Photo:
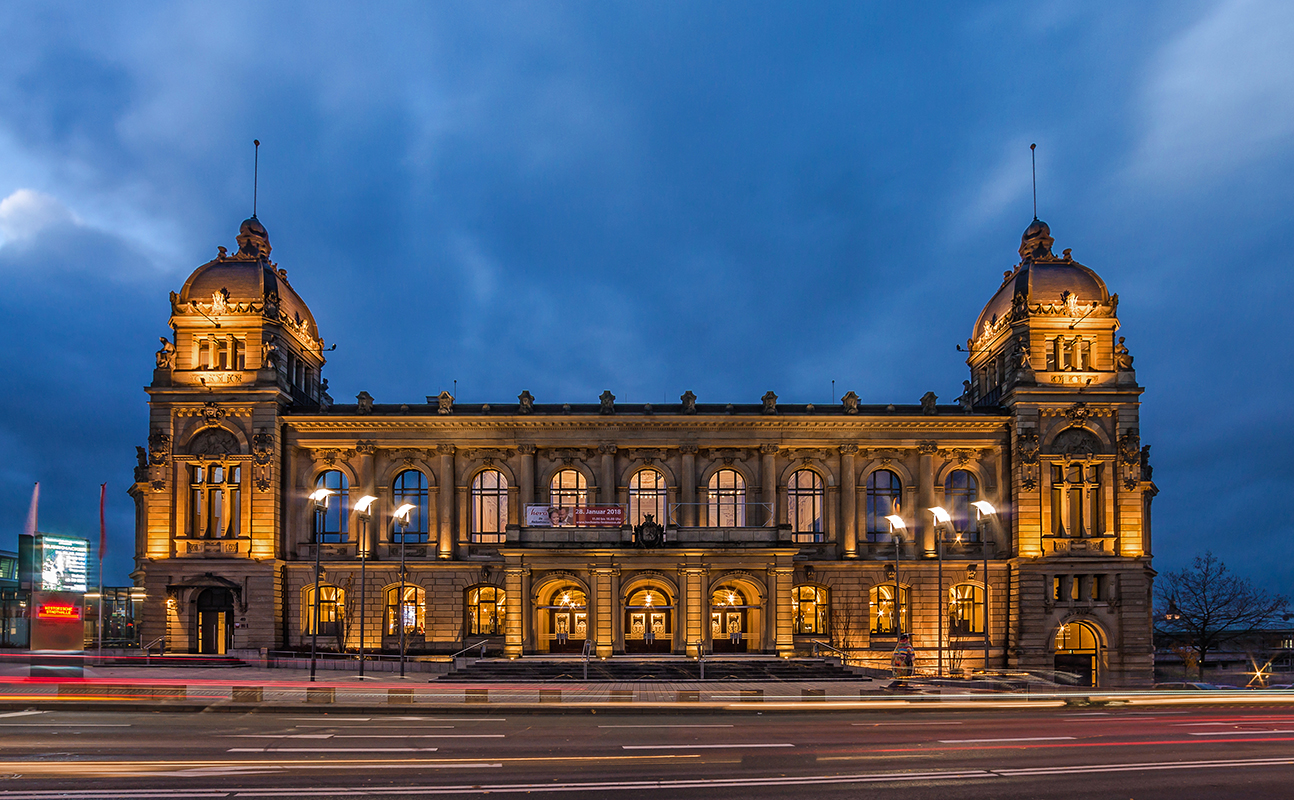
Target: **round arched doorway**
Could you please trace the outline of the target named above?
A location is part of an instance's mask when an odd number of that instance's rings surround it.
[[[1055,642],[1054,668],[1058,674],[1057,678],[1066,678],[1081,686],[1097,687],[1100,646],[1100,639],[1094,627],[1087,622],[1075,621],[1061,626],[1057,632]]]
[[[714,653],[742,653],[758,649],[758,642],[751,644],[758,632],[760,605],[751,602],[751,595],[747,589],[736,584],[724,584],[713,590],[711,597],[711,646]]]
[[[630,593],[625,608],[625,622],[624,633],[626,653],[668,653],[672,652],[673,626],[673,606],[670,596],[661,588],[650,585]]]
[[[586,594],[583,589],[573,584],[565,584],[554,589],[547,604],[539,606],[539,638],[542,650],[551,653],[580,653],[588,636],[588,614]]]

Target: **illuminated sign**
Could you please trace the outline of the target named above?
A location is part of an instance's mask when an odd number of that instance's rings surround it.
[[[557,506],[538,504],[526,505],[526,525],[533,527],[621,527],[625,520],[625,510],[623,506],[615,505],[599,505]]]
[[[48,619],[76,621],[81,619],[81,610],[78,606],[69,604],[49,603],[43,603],[38,608],[38,618],[43,619]]]
[[[35,557],[40,570],[39,587],[32,587],[47,591],[85,592],[87,588],[87,569],[89,557],[89,543],[84,539],[46,534],[38,534],[35,543]]]

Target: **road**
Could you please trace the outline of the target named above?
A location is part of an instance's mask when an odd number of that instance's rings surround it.
[[[552,797],[736,798],[901,796],[908,798],[1090,797],[1095,798],[1294,798],[1294,710],[1257,704],[1251,707],[1136,709],[1003,709],[983,711],[756,712],[515,714],[472,713],[351,716],[315,713],[105,713],[31,710],[0,714],[0,798],[11,800],[58,798],[236,798],[475,797],[486,794],[539,793]]]

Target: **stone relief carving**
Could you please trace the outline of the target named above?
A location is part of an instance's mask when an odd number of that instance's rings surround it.
[[[859,452],[859,448],[857,444],[844,444],[839,446],[839,452],[843,455],[854,455]]]
[[[963,392],[958,398],[958,402],[963,411],[969,414],[973,409],[973,392],[970,380],[963,380]]]
[[[616,398],[609,390],[605,390],[599,397],[600,403],[599,413],[605,415],[615,414],[614,402]]]
[[[1141,449],[1140,455],[1141,481],[1152,481],[1153,468],[1150,463],[1150,445],[1144,445]]]
[[[213,425],[217,424],[225,418],[227,411],[221,408],[214,402],[206,402],[204,405],[201,413],[206,422]]]
[[[859,409],[859,398],[857,394],[851,390],[844,395],[841,399],[842,404],[847,414],[854,415],[858,413]]]
[[[697,454],[699,447],[694,443],[685,443],[679,445],[679,450],[682,455],[693,455]]]
[[[171,436],[163,431],[156,429],[150,433],[148,441],[149,453],[150,460],[152,465],[160,465],[165,464],[170,455],[171,449]]]
[[[762,413],[767,414],[774,414],[778,412],[776,406],[778,397],[774,392],[770,390],[763,395],[762,400]]]
[[[1029,492],[1038,488],[1040,446],[1037,433],[1033,431],[1019,431],[1017,435],[1016,447],[1018,460],[1021,466],[1019,470],[1022,488]]]
[[[136,446],[137,465],[134,469],[134,481],[139,482],[146,481],[148,477],[149,456],[146,448],[141,446]]]
[[[268,339],[263,342],[262,347],[262,364],[264,368],[271,369],[278,369],[279,365],[279,352],[278,337],[274,334],[270,334]]]
[[[1049,448],[1049,452],[1055,454],[1077,456],[1095,455],[1102,452],[1104,448],[1098,437],[1093,433],[1085,428],[1079,427],[1072,427],[1066,429],[1056,436]]]
[[[447,391],[442,391],[436,398],[437,409],[439,414],[444,415],[448,415],[453,413],[454,397]],[[433,400],[429,396],[428,400],[429,404]]]
[[[917,442],[917,450],[920,455],[934,455],[938,449],[938,445],[936,441],[930,440],[925,440]]]
[[[696,395],[690,390],[683,393],[680,397],[682,404],[682,410],[684,414],[696,414]]]
[[[213,456],[236,455],[241,453],[242,449],[237,437],[231,432],[224,428],[212,427],[199,432],[190,442],[188,446],[188,454],[192,455]]]
[[[361,415],[368,415],[372,413],[373,405],[373,397],[366,391],[361,391],[356,397],[358,406],[357,413]]]
[[[1116,369],[1120,371],[1129,371],[1133,369],[1133,357],[1130,353],[1125,343],[1125,337],[1120,336],[1114,350],[1114,357]]]
[[[356,443],[356,452],[362,455],[372,455],[376,453],[377,449],[376,441],[371,440],[358,440]]]
[[[1064,411],[1064,415],[1073,423],[1079,425],[1084,424],[1093,413],[1088,407],[1085,402],[1079,402],[1074,404]]]
[[[222,287],[221,289],[212,293],[211,316],[221,316],[229,314],[230,310],[229,301],[230,295],[228,288]]]
[[[535,455],[537,448],[533,443],[520,443],[517,447],[518,453],[522,455],[531,456]]]
[[[455,446],[451,444],[439,444],[436,449],[439,454],[443,456],[453,456],[456,450]]]
[[[534,398],[528,390],[524,390],[518,395],[519,407],[519,413],[524,414],[532,414],[534,410]]]
[[[274,438],[272,433],[266,429],[261,429],[253,436],[252,443],[254,482],[256,489],[261,492],[267,491],[271,488],[272,466],[274,443]]]
[[[779,452],[779,445],[771,443],[767,443],[759,446],[759,451],[761,454],[766,456],[775,455]]]

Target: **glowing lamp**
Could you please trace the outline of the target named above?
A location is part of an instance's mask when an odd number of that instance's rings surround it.
[[[355,509],[359,514],[368,514],[372,505],[377,499],[375,496],[365,495],[356,502]]]
[[[412,504],[406,503],[397,508],[392,516],[401,522],[401,524],[407,524],[409,521],[409,514],[416,507]]]
[[[905,523],[901,517],[897,515],[889,515],[884,518],[890,523],[893,528],[900,530],[906,529]]]
[[[928,510],[934,515],[936,522],[946,524],[951,522],[951,517],[948,511],[941,507],[933,507]]]
[[[996,510],[990,502],[981,500],[970,503],[982,514],[985,515],[991,515],[996,514]]]
[[[317,504],[321,503],[326,504],[327,498],[337,493],[333,490],[324,488],[317,489],[309,495],[309,499]]]

